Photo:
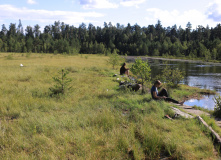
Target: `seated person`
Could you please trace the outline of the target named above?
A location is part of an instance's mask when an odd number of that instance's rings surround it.
[[[178,104],[183,105],[184,101],[180,102],[177,101],[173,99],[168,97],[168,93],[167,93],[166,89],[163,88],[158,94],[158,92],[157,88],[160,87],[161,83],[158,79],[156,82],[155,80],[155,82],[151,89],[151,94],[153,99],[155,100],[164,99],[166,101],[172,102]]]
[[[126,66],[126,63],[124,63],[120,69],[120,75],[127,74],[125,75],[129,76],[129,68],[124,67]]]

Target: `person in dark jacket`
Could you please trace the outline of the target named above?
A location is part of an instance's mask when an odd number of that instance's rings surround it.
[[[155,82],[151,89],[151,94],[153,99],[156,100],[164,99],[165,101],[172,102],[177,104],[184,105],[182,104],[186,101],[179,102],[173,99],[168,97],[168,93],[166,89],[163,88],[159,93],[157,89],[158,88],[159,88],[161,84],[162,83],[158,80],[156,81]]]
[[[129,75],[129,68],[126,68],[126,63],[123,63],[122,67],[120,69],[120,75],[127,74],[125,75]]]

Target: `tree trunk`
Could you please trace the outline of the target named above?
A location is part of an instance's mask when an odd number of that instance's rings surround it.
[[[209,126],[208,125],[200,116],[197,116],[197,118],[204,126],[210,130],[212,135],[214,136],[216,140],[220,147],[221,145],[221,139],[219,135]]]

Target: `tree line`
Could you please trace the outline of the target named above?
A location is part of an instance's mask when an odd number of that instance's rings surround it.
[[[118,23],[114,26],[111,22],[107,23],[105,21],[103,27],[96,27],[92,24],[87,25],[83,23],[76,27],[72,25],[65,24],[64,22],[56,21],[52,25],[48,25],[44,27],[43,31],[40,30],[40,27],[37,23],[34,27],[28,26],[24,29],[20,19],[18,25],[11,23],[8,29],[3,23],[0,35],[0,52],[17,52],[26,53],[30,52],[35,53],[51,53],[74,54],[78,53],[91,54],[102,54],[117,53],[121,55],[150,56],[174,56],[178,57],[201,58],[208,60],[221,60],[221,24],[217,24],[215,28],[204,27],[200,25],[193,29],[191,24],[189,21],[184,29],[175,25],[171,27],[162,27],[160,20],[154,25],[149,25],[146,27],[141,27],[137,24],[133,25],[129,23],[125,26]]]

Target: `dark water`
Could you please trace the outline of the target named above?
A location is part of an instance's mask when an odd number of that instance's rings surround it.
[[[206,64],[182,61],[168,61],[164,60],[148,59],[149,63],[151,67],[153,77],[158,74],[160,74],[162,69],[164,69],[165,65],[166,65],[165,62],[170,66],[175,69],[176,68],[180,69],[184,74],[185,72],[185,77],[183,81],[181,83],[191,86],[193,86],[205,89],[216,90],[220,95],[221,91],[221,64]],[[184,104],[191,106],[195,106],[194,105],[202,107],[213,110],[215,105],[214,100],[213,101],[214,96],[205,96],[204,99],[200,100],[193,99],[185,102]]]

